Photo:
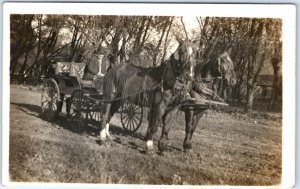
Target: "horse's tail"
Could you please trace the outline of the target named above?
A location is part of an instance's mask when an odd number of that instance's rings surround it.
[[[117,88],[116,81],[115,83],[117,76],[117,70],[115,69],[111,69],[105,74],[103,84],[103,99],[106,100],[111,100],[111,96],[116,92]]]

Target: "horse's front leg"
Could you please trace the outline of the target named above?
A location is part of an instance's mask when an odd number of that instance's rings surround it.
[[[111,140],[112,140],[115,138],[110,134],[109,129],[110,125],[110,121],[111,119],[118,110],[120,107],[120,101],[115,101],[113,102],[112,102],[109,113],[107,119],[106,126],[105,124],[105,129],[106,137]],[[120,96],[115,97],[117,98]]]
[[[160,152],[163,153],[166,149],[168,137],[168,134],[170,130],[173,123],[173,119],[177,112],[178,112],[179,108],[179,106],[175,106],[171,108],[166,112],[165,113],[162,118],[163,123],[162,132],[158,147],[159,147]]]
[[[57,105],[57,111],[55,116],[57,116],[58,117],[60,112],[62,112],[62,110],[64,99],[64,95],[61,95],[60,98],[60,100]]]
[[[228,99],[228,86],[223,86],[223,99],[227,101]]]
[[[218,87],[217,82],[215,79],[212,84],[213,94],[213,99],[217,99],[218,97]]]
[[[103,103],[103,107],[101,123],[100,128],[100,143],[104,143],[106,141],[107,137],[111,138],[109,134],[109,123],[112,116],[113,115],[112,110],[112,103]],[[115,94],[111,94],[108,99],[114,99]]]
[[[66,98],[66,109],[67,117],[71,116],[70,115],[71,103],[71,98],[69,97],[70,98]]]
[[[186,133],[183,145],[184,151],[185,152],[189,152],[192,148],[192,144],[191,142],[193,134],[200,119],[203,115],[204,114],[204,110],[199,110],[201,111],[197,112],[191,109],[186,109],[185,112],[186,127],[185,130]]]
[[[161,121],[162,114],[163,110],[164,112],[165,106],[162,102],[162,97],[161,92],[157,91],[155,91],[153,96],[152,103],[150,107],[151,108],[150,112],[149,121],[149,125],[147,130],[147,134],[146,136],[147,140],[146,145],[146,149],[148,153],[150,152],[151,154],[154,150],[153,141],[154,136],[158,129],[158,127]]]

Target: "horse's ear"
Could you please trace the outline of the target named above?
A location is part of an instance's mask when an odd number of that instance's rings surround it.
[[[230,55],[232,52],[232,47],[231,47],[226,51],[224,51],[228,53],[226,54]]]
[[[176,37],[175,35],[176,39],[180,44],[184,43],[184,42],[180,37],[176,35]]]

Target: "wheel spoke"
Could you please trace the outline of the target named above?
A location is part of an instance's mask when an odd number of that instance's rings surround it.
[[[52,111],[56,111],[57,108],[56,107],[54,103],[52,103],[51,108]]]
[[[41,101],[42,115],[46,120],[51,121],[55,118],[56,114],[58,109],[57,104],[59,100],[59,89],[57,84],[55,80],[53,79],[48,79],[44,84],[41,95]]]
[[[70,112],[68,120],[71,127],[75,132],[81,132],[83,128],[85,123],[84,120],[86,115],[90,115],[91,119],[97,119],[97,114],[96,116],[95,112],[87,112],[87,103],[86,99],[85,99],[82,91],[80,90],[76,90],[72,93],[71,97],[70,108]]]
[[[130,131],[132,131],[132,119],[129,119],[130,127]]]
[[[129,118],[127,117],[124,121],[124,125],[125,125],[127,129],[129,125]]]
[[[49,106],[49,102],[47,101],[45,101],[46,103],[44,107],[44,109],[47,109]]]
[[[136,106],[134,110],[136,111],[136,110],[140,109],[140,106]]]
[[[134,117],[133,116],[133,120],[136,126],[135,128],[134,126],[134,130],[138,125],[138,123]]]
[[[101,112],[99,112],[97,113],[98,117],[97,115],[97,120],[95,121],[100,121],[101,116]]]
[[[121,121],[124,117],[125,116],[123,110],[121,113]]]
[[[142,118],[136,115],[133,115],[133,117],[137,118],[139,120]]]
[[[126,112],[121,113],[124,115],[120,116],[123,118],[121,119],[124,119],[128,117],[128,113]]]
[[[121,116],[122,126],[123,126],[125,130],[132,132],[136,131],[139,127],[141,123],[142,119],[143,111],[142,107],[133,103],[125,102],[122,106],[121,112]]]

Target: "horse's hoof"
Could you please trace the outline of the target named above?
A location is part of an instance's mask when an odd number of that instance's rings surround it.
[[[192,148],[184,148],[184,152],[187,153],[192,153],[193,152]]]
[[[97,139],[96,142],[98,145],[103,145],[101,144],[105,143],[105,141],[100,139]]]
[[[114,141],[116,139],[111,135],[107,135],[107,139],[110,141]]]
[[[158,145],[158,148],[160,152],[165,152],[167,150],[167,146],[166,142],[164,142],[160,141]]]
[[[108,138],[104,139],[98,139],[96,142],[100,145],[106,147],[112,146],[111,145],[111,140],[108,140]]]
[[[162,154],[163,154],[167,151],[166,146],[159,146],[159,153]]]
[[[146,155],[149,156],[154,157],[156,154],[157,153],[153,150],[155,149],[146,149]]]
[[[166,157],[170,156],[167,154],[170,154],[165,151],[161,151],[160,150],[159,155]]]
[[[190,144],[184,144],[183,149],[184,147],[184,152],[187,153],[193,152],[192,151],[192,145]]]

